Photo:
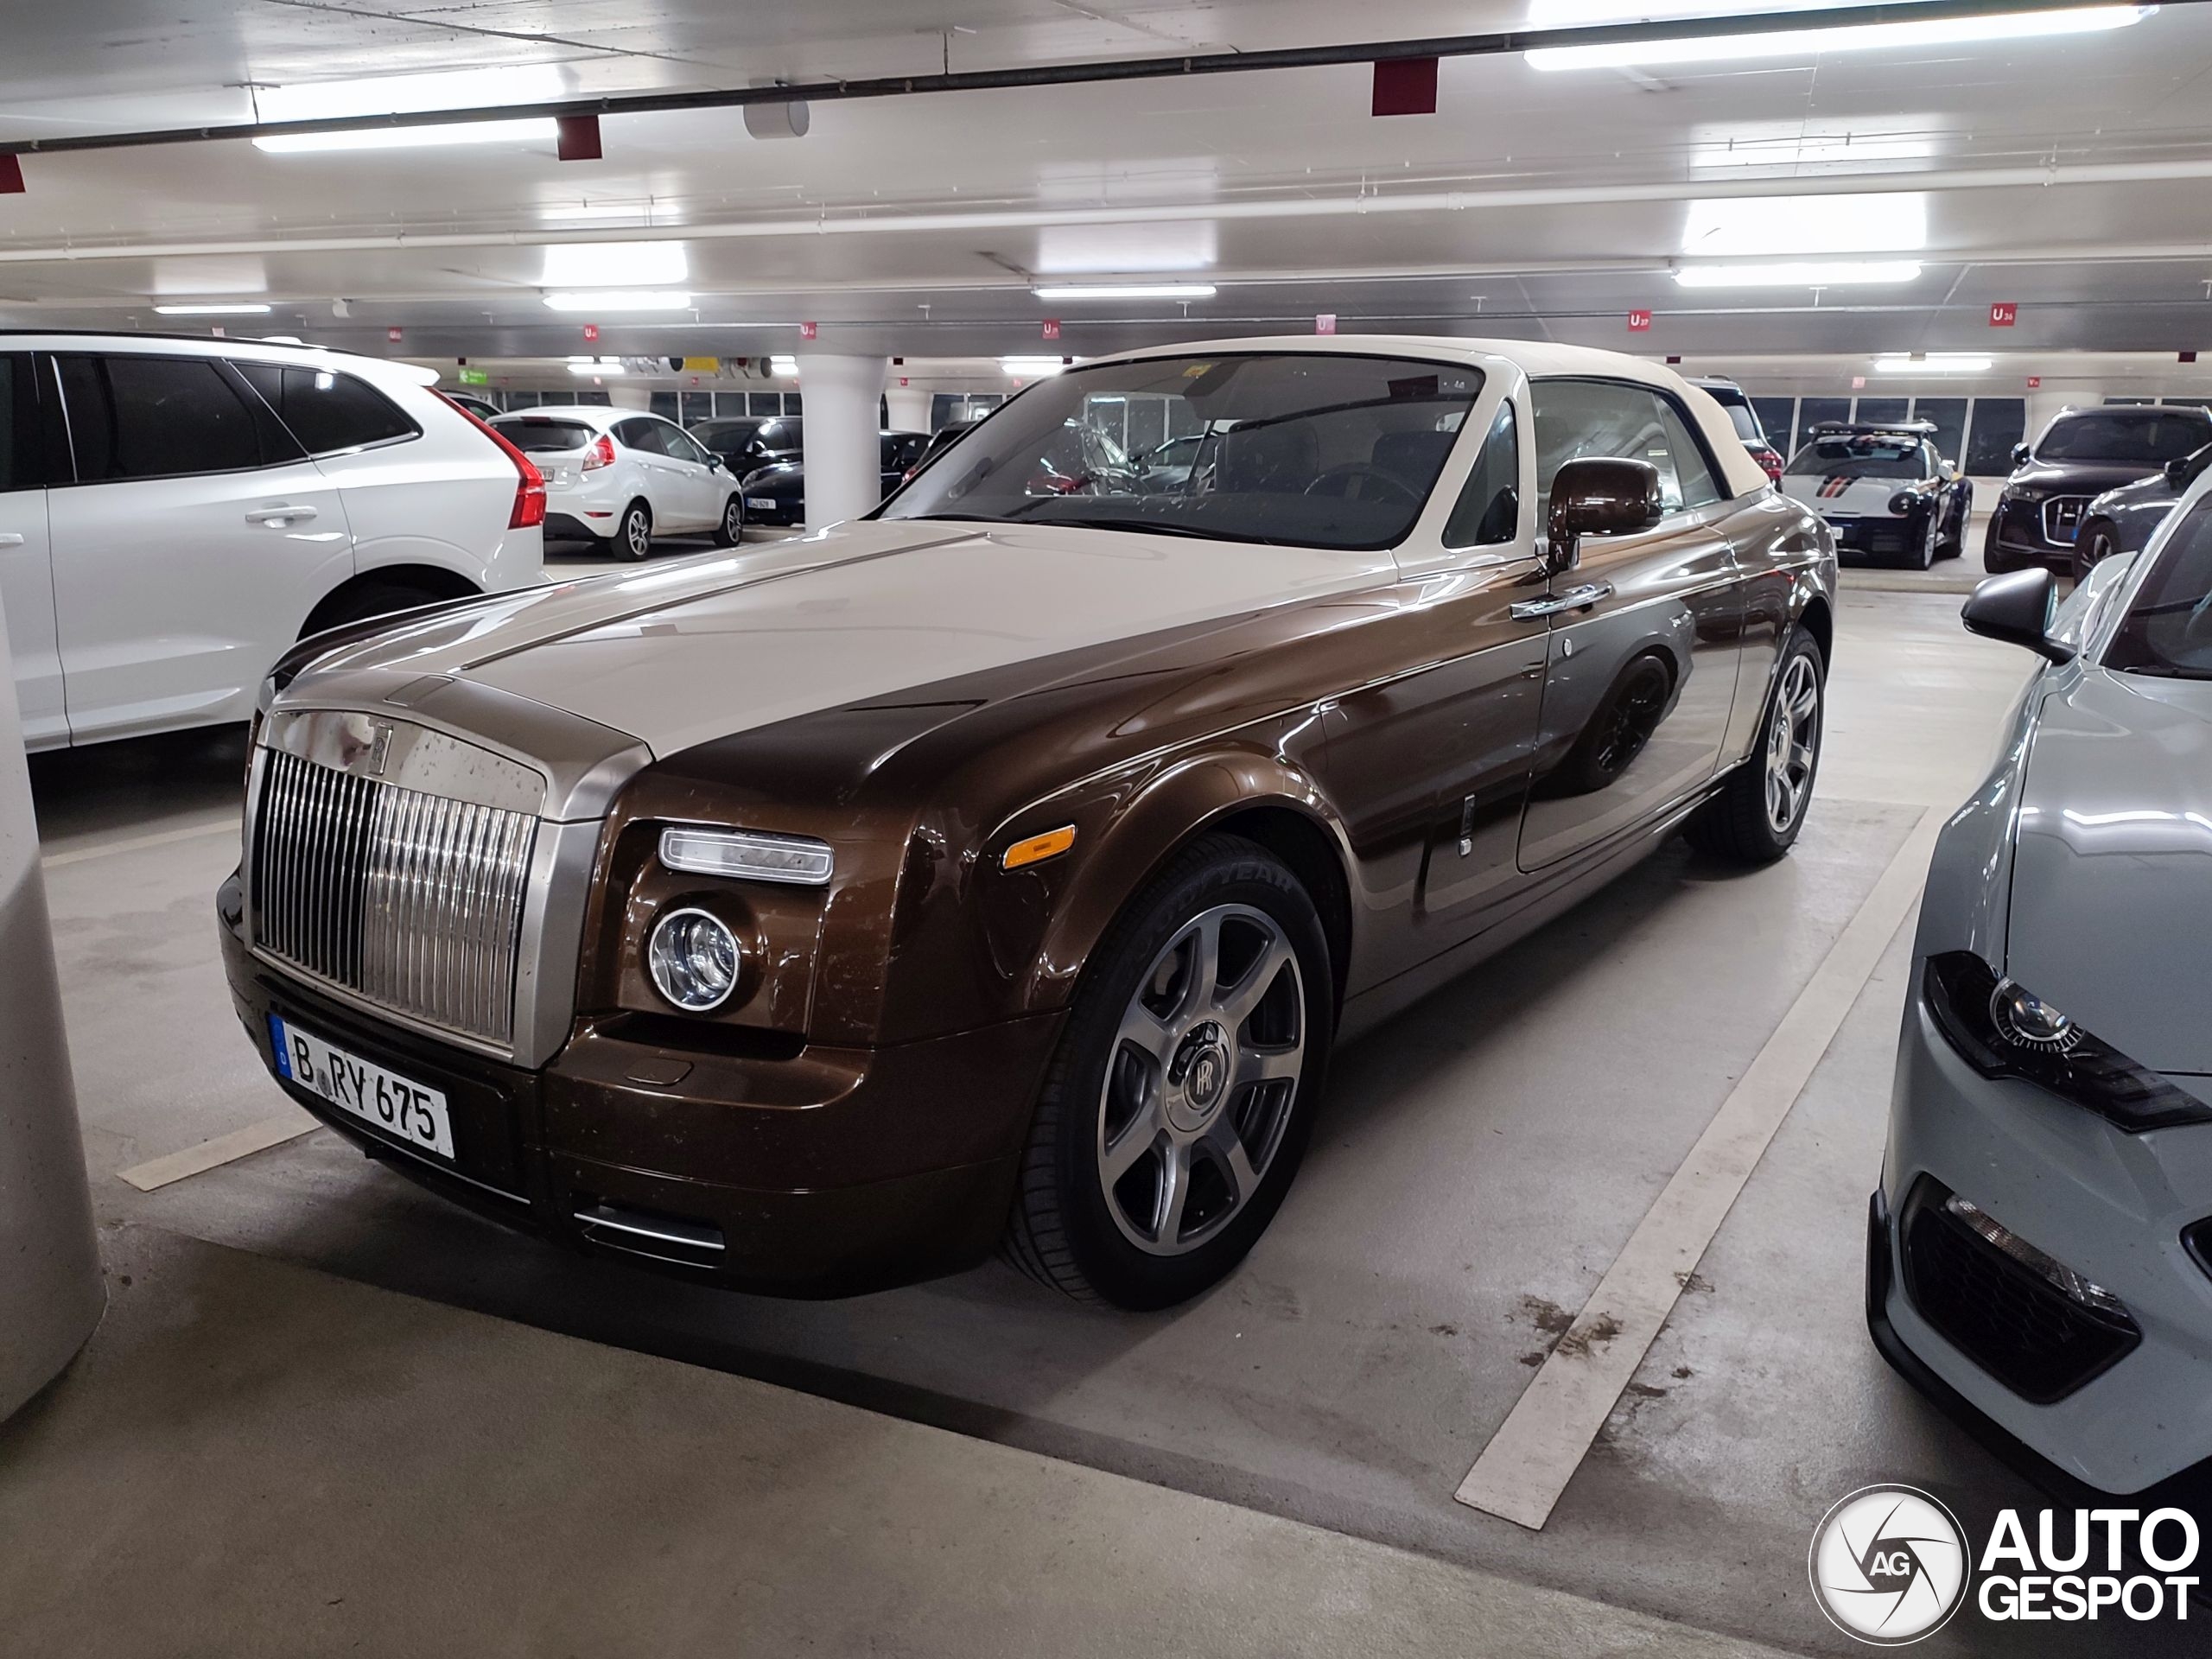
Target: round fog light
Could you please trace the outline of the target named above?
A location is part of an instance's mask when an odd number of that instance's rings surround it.
[[[708,1012],[726,1002],[736,986],[741,958],[739,944],[731,929],[718,918],[702,909],[687,908],[670,912],[655,923],[647,947],[648,969],[657,989],[673,1005],[690,1012]]]

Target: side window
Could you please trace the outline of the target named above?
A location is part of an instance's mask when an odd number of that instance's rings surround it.
[[[1448,549],[1512,543],[1519,531],[1519,448],[1514,407],[1509,400],[1501,404],[1471,474],[1452,510],[1444,532],[1444,543]]]
[[[648,454],[667,454],[659,423],[643,419],[629,419],[618,423],[613,430],[617,442],[630,448]]]
[[[289,431],[310,454],[325,454],[418,435],[420,428],[383,394],[355,377],[337,371],[236,361],[234,365],[276,410]]]
[[[670,454],[677,458],[702,466],[709,465],[711,459],[707,451],[687,434],[672,426],[662,426],[659,432],[667,447]]]
[[[263,450],[256,423],[246,401],[209,359],[188,357],[71,356],[57,358],[79,482],[92,482],[249,469],[261,465]]]
[[[1536,382],[1533,387],[1540,499],[1548,502],[1552,478],[1567,461],[1591,456],[1643,460],[1657,469],[1666,510],[1672,512],[1708,505],[1722,498],[1709,466],[1685,418],[1669,399],[1648,387],[1624,383],[1560,379]]]

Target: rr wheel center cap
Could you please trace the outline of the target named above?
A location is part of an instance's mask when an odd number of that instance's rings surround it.
[[[1225,1096],[1232,1065],[1224,1033],[1218,1023],[1208,1020],[1192,1030],[1179,1045],[1168,1072],[1166,1116],[1175,1128],[1185,1133],[1197,1132],[1209,1122]]]

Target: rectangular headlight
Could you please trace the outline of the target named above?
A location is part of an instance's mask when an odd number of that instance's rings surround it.
[[[830,880],[834,867],[833,850],[828,843],[808,838],[740,830],[715,830],[673,827],[664,830],[659,846],[660,862],[671,871],[803,885],[824,885]]]

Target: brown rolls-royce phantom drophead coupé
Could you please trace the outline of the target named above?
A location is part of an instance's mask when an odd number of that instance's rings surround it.
[[[1797,836],[1815,780],[1835,596],[1833,544],[1817,518],[1771,490],[1717,404],[1670,372],[1612,353],[1542,345],[1375,336],[1175,346],[1090,363],[1033,385],[947,448],[868,518],[790,540],[427,609],[303,643],[270,676],[254,734],[243,861],[218,906],[236,1008],[286,1091],[380,1160],[482,1213],[580,1244],[758,1290],[836,1294],[957,1269],[995,1249],[1075,1296],[1142,1308],[1184,1299],[1230,1271],[1280,1205],[1313,1128],[1331,1049],[1589,893],[1681,829],[1716,855],[1771,861]]]

